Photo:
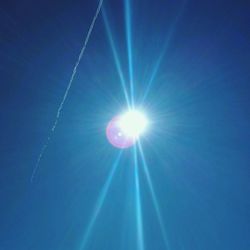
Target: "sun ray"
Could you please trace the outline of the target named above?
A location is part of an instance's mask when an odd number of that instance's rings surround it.
[[[83,239],[81,243],[80,250],[84,250],[87,244],[92,231],[98,216],[101,210],[108,192],[114,175],[120,161],[122,153],[122,150],[121,150],[118,155],[114,163],[107,179],[99,196],[97,201],[92,215],[89,223],[86,229]]]
[[[164,224],[163,218],[161,214],[160,207],[158,203],[157,199],[153,185],[146,161],[143,151],[142,146],[140,142],[138,142],[139,151],[142,162],[143,169],[145,174],[146,178],[149,188],[151,196],[155,210],[157,218],[159,223],[163,238],[166,248],[166,249],[170,249],[169,242]]]
[[[130,108],[130,101],[127,89],[126,84],[125,78],[123,73],[119,57],[112,34],[110,26],[105,9],[103,7],[102,10],[102,15],[104,22],[105,27],[108,38],[111,48],[115,63],[117,71],[119,76],[123,91],[126,101],[128,108]]]
[[[137,249],[140,250],[144,250],[144,245],[143,228],[142,213],[141,202],[140,185],[139,181],[138,164],[138,157],[137,148],[135,144],[134,151],[134,164],[135,186],[135,195],[136,213],[136,217],[137,235]]]
[[[161,65],[163,59],[169,46],[171,40],[174,34],[176,26],[184,11],[187,1],[188,0],[184,0],[179,11],[170,27],[170,28],[167,34],[165,43],[164,44],[163,48],[153,68],[151,76],[150,75],[149,80],[143,96],[142,99],[141,103],[145,103],[144,102],[147,97],[149,93],[153,83]]]
[[[129,76],[130,88],[130,92],[132,108],[134,105],[134,74],[133,63],[133,59],[132,54],[133,56],[132,41],[132,28],[131,19],[131,1],[129,0],[125,0],[125,16],[126,34],[127,44],[128,58]]]

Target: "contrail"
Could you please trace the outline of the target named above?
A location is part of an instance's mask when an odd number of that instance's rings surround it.
[[[51,139],[51,137],[55,130],[57,126],[63,107],[66,100],[71,87],[79,65],[86,48],[90,37],[94,27],[96,21],[102,6],[104,0],[100,0],[94,16],[85,39],[79,55],[70,78],[68,85],[62,100],[57,111],[56,118],[46,142],[42,148],[31,176],[31,182],[33,182],[34,177],[38,169],[41,160],[48,146]]]

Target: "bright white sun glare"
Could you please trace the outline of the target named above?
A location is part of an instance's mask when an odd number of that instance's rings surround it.
[[[124,134],[128,135],[126,136],[137,138],[145,132],[148,126],[148,120],[145,114],[142,112],[138,110],[129,110],[120,116],[120,120],[119,121],[120,127]]]

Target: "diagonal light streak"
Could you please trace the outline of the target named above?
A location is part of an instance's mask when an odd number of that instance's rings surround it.
[[[163,59],[165,55],[171,40],[174,34],[175,29],[178,22],[183,13],[184,10],[187,2],[187,0],[184,0],[181,7],[172,24],[170,27],[169,31],[167,34],[166,41],[163,48],[161,53],[156,61],[156,62],[153,68],[152,73],[150,77],[144,94],[142,99],[142,103],[144,102],[148,95],[154,81],[159,69]]]
[[[114,163],[107,179],[99,196],[97,201],[92,215],[90,221],[88,225],[81,244],[80,249],[81,250],[83,250],[86,246],[92,231],[98,216],[101,210],[108,192],[114,175],[120,161],[122,153],[122,151],[120,151]]]
[[[100,0],[94,16],[91,23],[87,33],[87,35],[82,46],[80,53],[74,67],[69,81],[65,92],[61,102],[58,108],[55,120],[46,141],[41,150],[32,173],[30,181],[33,182],[33,180],[38,169],[41,161],[49,145],[49,143],[51,139],[51,137],[55,130],[59,121],[60,116],[64,106],[64,104],[67,98],[73,82],[79,65],[86,49],[88,43],[95,24],[102,6],[104,0]]]
[[[135,185],[135,195],[136,213],[136,217],[137,235],[137,249],[140,250],[144,250],[144,245],[143,228],[142,215],[141,202],[140,187],[138,169],[138,155],[136,145],[134,147],[134,165]]]
[[[133,64],[133,60],[132,53],[133,55],[132,44],[132,31],[131,26],[132,28],[131,21],[131,0],[124,0],[125,2],[125,16],[126,34],[127,42],[128,58],[129,76],[130,87],[130,91],[132,107],[134,106],[134,79]]]
[[[165,228],[163,219],[161,213],[160,209],[155,192],[153,185],[148,168],[141,144],[142,143],[138,142],[140,155],[141,157],[143,168],[147,181],[151,195],[153,203],[156,213],[157,218],[159,223],[163,238],[166,248],[166,249],[170,249],[169,242],[167,235],[166,229]]]
[[[111,48],[113,56],[115,61],[116,69],[117,69],[120,80],[125,97],[126,101],[128,107],[130,107],[130,103],[128,93],[124,76],[119,58],[117,50],[115,44],[112,34],[110,26],[108,20],[107,15],[103,7],[102,12],[102,14],[108,38]]]

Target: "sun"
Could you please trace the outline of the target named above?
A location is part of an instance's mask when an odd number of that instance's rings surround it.
[[[109,122],[106,130],[106,134],[109,142],[114,146],[120,148],[127,148],[135,144],[135,143],[139,138],[141,136],[145,133],[148,127],[149,123],[149,121],[145,113],[140,110],[134,109],[125,112],[120,115],[116,116]]]
[[[123,133],[125,133],[127,136],[136,138],[138,137],[145,132],[148,125],[148,120],[146,116],[143,112],[136,110],[130,110],[121,115],[119,122],[120,127]]]

